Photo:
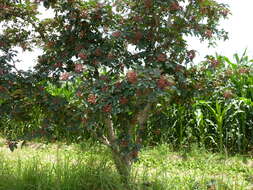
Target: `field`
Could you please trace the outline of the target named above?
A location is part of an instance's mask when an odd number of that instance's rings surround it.
[[[120,190],[124,188],[114,167],[109,154],[106,148],[100,145],[95,145],[88,142],[80,144],[67,144],[58,142],[53,144],[33,143],[28,142],[25,146],[19,148],[13,152],[9,150],[2,138],[0,152],[0,190],[63,190]],[[140,155],[140,159],[134,165],[132,173],[132,180],[131,189],[145,190],[174,189],[205,190],[224,189],[228,190],[253,189],[252,185],[253,181],[253,162],[250,155],[246,156],[240,155],[229,155],[217,153],[212,153],[194,146],[180,151],[172,150],[168,144],[155,147],[144,148]]]

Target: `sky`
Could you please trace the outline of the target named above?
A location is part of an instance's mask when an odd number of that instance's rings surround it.
[[[232,58],[233,54],[236,53],[242,54],[247,47],[247,55],[251,58],[253,58],[253,28],[252,23],[253,13],[252,9],[253,5],[253,0],[216,0],[222,3],[229,4],[232,14],[228,19],[223,21],[219,24],[229,33],[229,40],[223,41],[217,41],[217,46],[214,48],[208,48],[208,43],[202,43],[198,40],[194,38],[188,39],[190,48],[197,50],[197,54],[195,59],[195,63],[197,63],[204,60],[205,55],[215,55],[216,51],[219,54]],[[19,53],[18,58],[22,61],[16,65],[19,69],[26,70],[33,67],[35,60],[38,55],[42,53],[42,52],[38,50],[34,52],[23,52]],[[50,11],[42,10],[43,14],[41,18],[51,17]]]

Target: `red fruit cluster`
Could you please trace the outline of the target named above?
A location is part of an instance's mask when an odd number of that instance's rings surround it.
[[[119,31],[112,33],[112,36],[117,38],[121,36],[121,32]]]
[[[81,91],[77,91],[76,94],[76,96],[81,97],[82,97],[82,92]]]
[[[109,87],[108,89],[108,86],[105,86],[100,89],[104,92],[108,91]]]
[[[108,77],[104,75],[101,75],[100,78],[100,80],[107,81],[108,81]]]
[[[229,99],[229,98],[233,97],[233,94],[231,90],[227,90],[225,91],[224,91],[223,95],[225,99]]]
[[[142,21],[143,18],[139,16],[134,16],[133,19],[135,22],[139,22]]]
[[[134,71],[128,71],[127,74],[127,78],[128,82],[132,83],[133,84],[137,82],[137,73]]]
[[[166,54],[160,54],[157,56],[157,60],[160,62],[164,62],[168,59],[167,58]]]
[[[108,53],[107,58],[109,59],[113,59],[115,57],[112,53]]]
[[[223,9],[221,12],[221,14],[225,17],[231,12],[227,9]]]
[[[5,86],[0,86],[0,92],[8,91],[7,90],[7,88],[3,87]]]
[[[140,41],[142,39],[143,35],[140,31],[137,31],[135,34],[134,39],[136,42]]]
[[[60,75],[60,80],[68,80],[70,76],[70,74],[66,72],[64,73],[62,73],[61,77]]]
[[[80,15],[82,18],[86,18],[88,15],[87,11],[85,10],[83,10]]]
[[[95,51],[95,55],[97,56],[101,56],[102,54],[102,52],[100,48],[97,48]]]
[[[138,156],[138,152],[139,151],[135,150],[131,153],[132,158],[137,158]]]
[[[122,104],[123,105],[128,103],[128,99],[125,97],[121,97],[119,101],[121,105]]]
[[[248,68],[240,68],[238,72],[241,74],[246,74],[250,72],[250,69]]]
[[[100,62],[96,60],[94,60],[93,63],[93,65],[97,65],[101,63]]]
[[[196,55],[196,51],[194,50],[190,50],[190,52],[189,50],[187,54],[189,59],[192,60],[194,59]]]
[[[103,112],[108,113],[112,111],[112,107],[109,103],[107,106],[106,104],[103,108]]]
[[[4,47],[5,43],[4,42],[0,42],[0,47]]]
[[[213,34],[212,30],[207,30],[205,31],[205,35],[207,38],[211,38]]]
[[[163,89],[169,86],[172,86],[173,84],[173,83],[168,81],[164,76],[161,76],[159,80],[158,79],[157,84],[158,88]]]
[[[82,72],[83,70],[83,65],[81,64],[76,64],[75,67],[75,72]]]
[[[118,88],[122,87],[121,86],[121,82],[119,81],[115,83],[115,87]]]
[[[127,140],[123,140],[120,142],[120,146],[124,147],[128,147],[129,144]]]
[[[84,60],[86,60],[88,56],[84,53],[79,53],[78,56],[79,57]]]
[[[153,1],[151,0],[144,0],[144,4],[146,8],[152,8],[153,4]]]
[[[225,71],[226,76],[230,76],[233,75],[233,70],[229,69]]]
[[[212,59],[211,62],[211,66],[214,68],[218,66],[219,66],[220,62],[218,60]]]
[[[156,129],[155,131],[154,129],[154,134],[159,135],[161,134],[161,130],[160,129]]]
[[[169,9],[172,11],[177,11],[182,9],[182,8],[177,1],[176,1],[172,3]]]
[[[79,45],[75,47],[75,51],[79,51],[85,48],[83,45]],[[80,31],[80,33],[81,33],[81,32]],[[80,35],[80,34],[79,33],[79,35]]]
[[[87,100],[90,104],[96,104],[97,99],[96,95],[92,94],[89,94]]]
[[[63,66],[64,65],[60,62],[58,62],[53,65],[55,68],[59,68]]]

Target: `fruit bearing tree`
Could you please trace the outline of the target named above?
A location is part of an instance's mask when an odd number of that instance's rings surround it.
[[[158,104],[168,100],[177,102],[179,97],[187,98],[191,89],[189,85],[187,65],[194,59],[196,51],[188,49],[186,36],[195,36],[202,41],[207,40],[210,45],[214,45],[216,39],[227,39],[227,33],[218,26],[220,20],[226,18],[229,13],[227,6],[214,0],[110,0],[106,1],[92,0],[37,0],[33,1],[17,0],[1,0],[0,5],[0,20],[1,24],[0,41],[0,93],[1,113],[15,118],[24,119],[30,108],[36,104],[46,111],[47,115],[46,122],[48,126],[59,116],[61,121],[70,121],[77,127],[85,128],[95,138],[110,148],[117,169],[126,183],[129,179],[131,166],[138,157],[142,142],[142,135],[150,114],[155,110]],[[19,62],[15,58],[14,47],[20,47],[25,51],[31,51],[38,47],[43,50],[43,54],[38,57],[34,70],[25,72],[17,69],[15,65]],[[77,87],[76,91],[70,102],[61,97],[53,96],[44,89],[48,83],[58,86],[68,83]],[[54,17],[42,20],[38,18],[40,5],[54,12]]]

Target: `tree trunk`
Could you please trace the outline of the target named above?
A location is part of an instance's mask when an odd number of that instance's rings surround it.
[[[131,170],[132,162],[130,157],[128,156],[122,156],[117,152],[113,150],[112,153],[113,159],[117,170],[120,175],[121,179],[121,181],[125,184],[127,189],[129,189],[130,182]]]

